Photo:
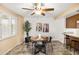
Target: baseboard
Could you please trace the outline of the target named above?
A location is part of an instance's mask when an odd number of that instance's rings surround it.
[[[59,40],[51,40],[53,41],[57,41],[62,44],[64,45],[64,43]]]
[[[59,38],[55,39],[57,38],[51,40],[55,40],[61,42],[63,45],[64,43],[64,39]]]
[[[13,47],[9,49],[5,52],[0,55],[5,55],[9,52],[14,48],[23,43],[22,41],[21,43],[20,43],[17,45],[16,45]]]

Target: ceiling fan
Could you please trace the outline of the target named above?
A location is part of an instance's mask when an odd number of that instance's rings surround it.
[[[45,16],[45,13],[49,11],[53,11],[55,9],[53,8],[46,8],[42,7],[45,5],[42,3],[33,3],[33,7],[35,7],[33,9],[29,8],[23,8],[21,9],[27,10],[31,10],[32,12],[31,16],[32,15],[36,14],[40,14],[44,16]]]

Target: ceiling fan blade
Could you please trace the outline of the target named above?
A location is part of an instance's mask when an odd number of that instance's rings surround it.
[[[21,9],[28,10],[35,10],[33,9],[27,8],[23,8]]]
[[[34,15],[36,13],[34,12],[30,15]]]
[[[53,11],[55,9],[53,8],[46,8],[41,10],[45,11]]]
[[[45,16],[45,13],[41,13],[41,15]]]

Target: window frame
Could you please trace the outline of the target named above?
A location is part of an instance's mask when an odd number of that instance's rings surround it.
[[[2,19],[0,18],[0,41],[15,36],[17,34],[17,17],[14,16],[8,15],[7,14],[4,14],[4,15],[6,15],[8,18],[7,20],[8,20],[8,22],[10,22],[11,24],[9,24],[9,26],[11,26],[10,28],[8,27],[8,28],[6,28],[6,29],[2,28],[3,25],[2,25],[2,21],[7,19],[2,18]],[[8,36],[7,37],[2,38],[2,35],[4,32],[2,32],[2,29],[4,29],[5,32],[6,30],[9,32],[9,31],[12,31],[9,34],[6,32]],[[15,24],[13,26],[15,26],[15,28],[14,28],[15,30],[14,30],[15,32],[13,33],[13,28],[12,28],[12,20],[14,20],[15,21]],[[9,29],[8,31],[7,29]],[[3,15],[3,14],[2,14]],[[8,24],[7,24],[8,25]],[[9,35],[10,34],[10,35]]]

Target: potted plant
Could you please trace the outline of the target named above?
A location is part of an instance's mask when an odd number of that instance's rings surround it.
[[[32,28],[31,27],[31,23],[30,25],[29,21],[26,21],[24,25],[24,29],[26,33],[27,37],[29,37],[29,32]]]

